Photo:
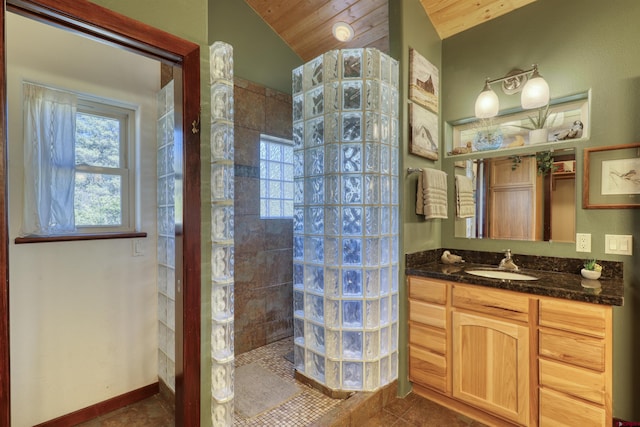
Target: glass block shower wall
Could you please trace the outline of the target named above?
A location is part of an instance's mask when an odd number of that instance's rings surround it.
[[[294,203],[294,367],[304,375],[334,390],[374,390],[397,378],[398,304],[398,62],[375,49],[332,50],[293,70]]]
[[[234,130],[233,126],[234,114],[233,89],[233,51],[230,45],[218,41],[210,46],[211,125],[211,244],[211,297],[212,327],[211,344],[212,370],[211,374],[212,412],[212,426],[221,427],[233,425],[234,369],[234,344],[233,340],[234,326],[234,222]]]
[[[158,377],[175,393],[175,225],[174,216],[175,210],[174,135],[174,82],[172,81],[160,90],[157,96],[158,116],[157,138],[158,142],[157,165],[157,219],[158,299]]]

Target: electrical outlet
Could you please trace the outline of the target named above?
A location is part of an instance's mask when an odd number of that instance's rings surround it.
[[[579,252],[591,252],[591,234],[589,233],[577,233],[576,236],[576,251]]]

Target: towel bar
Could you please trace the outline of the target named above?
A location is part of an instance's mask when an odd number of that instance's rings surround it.
[[[407,168],[407,173],[410,174],[416,173],[420,173],[424,170],[421,168]]]

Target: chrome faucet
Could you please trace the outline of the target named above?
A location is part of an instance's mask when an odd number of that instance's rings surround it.
[[[509,270],[516,271],[519,269],[518,267],[514,262],[512,258],[511,250],[506,248],[505,252],[505,256],[506,257],[501,260],[498,268],[502,270]]]

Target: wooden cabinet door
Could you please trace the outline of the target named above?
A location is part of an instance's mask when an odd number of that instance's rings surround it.
[[[538,236],[536,224],[540,210],[536,200],[537,195],[536,178],[536,163],[535,158],[524,158],[520,164],[514,169],[512,159],[492,159],[490,163],[490,182],[488,202],[490,223],[489,228],[489,238],[496,238],[526,240],[534,240],[543,236]]]
[[[454,311],[452,317],[453,354],[452,359],[453,387],[453,396],[472,405],[523,425],[529,422],[529,331],[528,327],[517,324],[466,312]]]

